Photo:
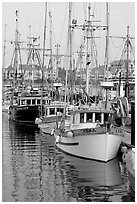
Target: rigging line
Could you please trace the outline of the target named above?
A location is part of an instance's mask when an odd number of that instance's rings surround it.
[[[93,6],[93,15],[94,17],[96,7],[96,3],[94,3]]]
[[[67,6],[69,5],[66,4],[65,14],[63,22],[63,24],[60,37],[59,44],[61,44],[62,37],[65,23],[67,12],[68,7]]]
[[[86,11],[87,5],[88,4],[83,2],[84,14],[85,12],[85,18],[84,18],[86,21],[87,12]],[[86,5],[85,6],[85,4],[86,4]]]
[[[115,48],[119,48],[123,45],[124,41],[124,38],[123,41],[120,46],[116,46],[114,43],[113,39],[111,37],[112,44]]]
[[[120,63],[123,58],[125,50],[126,45],[124,45],[124,48],[121,54],[120,61]],[[118,52],[115,58],[116,59],[118,54],[119,54]],[[120,48],[121,48],[121,47],[120,46]],[[119,50],[120,52],[120,49]]]
[[[98,59],[98,54],[96,44],[94,39],[93,44],[93,53],[95,60],[96,66],[98,66],[98,60],[97,57]]]
[[[56,41],[57,43],[55,35],[54,26],[52,26],[53,34],[53,39],[55,45]]]
[[[94,40],[94,43],[96,47],[96,48],[100,49],[102,47],[98,45],[97,44]]]
[[[54,45],[56,42],[55,34],[54,30],[53,21],[53,17],[51,15],[51,20],[52,18],[51,23],[52,21],[51,25],[52,35],[53,33]],[[52,15],[52,10],[50,6],[50,2],[48,5],[49,9],[49,11]]]
[[[134,54],[135,50],[133,46],[132,45],[131,41],[129,41],[130,46],[131,48],[131,52],[134,56]],[[133,52],[134,53],[132,53],[132,52]]]
[[[10,66],[14,65],[13,64],[13,61],[15,53],[15,48],[14,50],[11,61]]]
[[[13,47],[9,47],[11,48],[8,48],[6,52],[4,53],[7,54],[8,54],[11,50],[13,54]]]

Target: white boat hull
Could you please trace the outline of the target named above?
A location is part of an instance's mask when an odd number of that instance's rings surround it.
[[[96,134],[90,134],[77,136],[69,137],[63,137],[59,136],[55,131],[54,134],[56,141],[55,143],[57,147],[63,151],[72,155],[77,156],[82,158],[98,160],[101,161],[106,162],[116,157],[118,150],[122,140],[122,136],[118,135],[108,134],[110,133]]]

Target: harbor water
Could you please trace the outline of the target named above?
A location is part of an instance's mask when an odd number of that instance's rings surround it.
[[[128,173],[124,167],[120,158],[116,158],[106,163],[77,158],[66,154],[57,149],[54,144],[54,137],[42,133],[30,126],[19,125],[9,121],[7,113],[3,113],[2,118],[2,201],[5,202],[89,202],[87,201],[96,202],[134,202],[135,200],[131,192],[130,185],[128,178]]]

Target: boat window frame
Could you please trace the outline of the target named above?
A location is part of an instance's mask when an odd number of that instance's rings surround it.
[[[56,108],[54,107],[51,108],[50,106],[49,111],[49,115],[55,115],[56,113]],[[51,114],[51,110],[54,109],[54,114]]]
[[[36,99],[32,99],[32,100],[31,104],[34,105],[36,105]],[[35,103],[33,103],[34,100]]]
[[[26,100],[25,99],[21,99],[20,101],[20,105],[23,105],[21,106],[26,105]]]
[[[41,100],[39,99],[37,99],[37,105],[40,105],[41,104]]]
[[[88,122],[91,123],[93,122],[93,112],[87,112],[86,115],[86,120],[87,124]],[[88,115],[91,114],[92,117],[88,119]],[[91,119],[90,121],[88,120]]]
[[[26,102],[27,106],[28,105],[31,105],[31,99],[27,99]],[[28,104],[28,101],[30,101],[30,103]]]
[[[79,121],[80,119],[80,123],[84,123],[84,117],[84,113],[80,113],[80,117]],[[82,116],[83,114],[83,117],[81,117]]]
[[[96,112],[95,115],[95,122],[98,121],[101,123],[101,112]],[[100,120],[98,117],[96,117],[100,115]]]
[[[109,117],[109,113],[104,113],[104,123],[107,122],[108,122]],[[106,118],[106,114],[107,116],[107,121]]]

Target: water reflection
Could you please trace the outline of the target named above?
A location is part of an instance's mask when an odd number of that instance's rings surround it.
[[[128,191],[128,186],[121,174],[122,168],[121,170],[120,164],[117,158],[107,163],[103,163],[94,161],[84,160],[69,156],[62,158],[63,164],[63,166],[64,164],[66,169],[67,177],[70,181],[73,187],[77,187],[77,200],[80,201],[92,201],[96,202],[115,201],[122,201],[122,197],[121,196],[123,192],[123,190]]]
[[[54,137],[40,133],[35,129],[21,125],[18,125],[8,121],[8,117],[4,116],[3,121],[3,184],[2,188],[3,194],[3,201],[30,202],[50,201],[54,202],[89,201],[103,202],[108,201],[135,201],[129,194],[129,183],[127,173],[123,168],[121,163],[117,158],[105,164],[100,162],[85,160],[70,156],[56,149],[54,145]]]

